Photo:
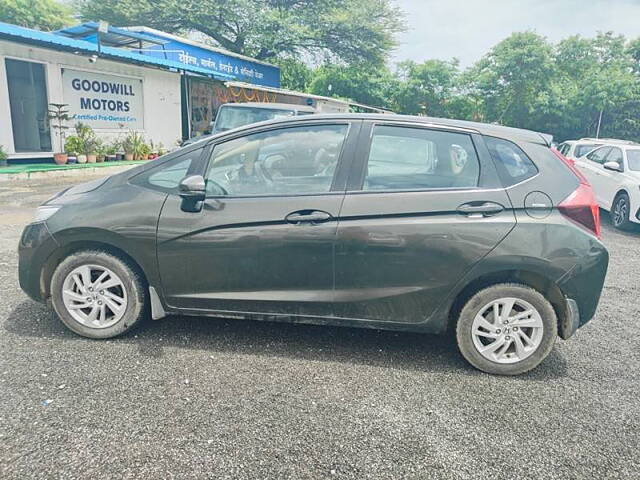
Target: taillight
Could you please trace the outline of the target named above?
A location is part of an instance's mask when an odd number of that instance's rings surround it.
[[[561,203],[557,206],[559,211],[568,218],[586,228],[600,238],[601,230],[599,208],[591,188],[588,184],[581,183],[575,191]]]
[[[578,171],[574,165],[555,149],[551,149],[570,169],[578,178],[580,183],[577,189],[570,194],[565,200],[558,205],[558,210],[568,218],[591,232],[600,238],[601,230],[599,207],[592,189],[587,179]]]

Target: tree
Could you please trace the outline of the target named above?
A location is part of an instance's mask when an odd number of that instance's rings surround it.
[[[26,27],[44,30],[55,30],[74,23],[70,9],[66,6],[56,2],[55,0],[0,0],[0,21]]]
[[[376,66],[368,64],[355,64],[350,66],[325,65],[317,69],[314,73],[314,77],[309,87],[308,91],[315,94],[349,99],[368,105],[397,110],[393,101],[398,84],[397,78],[384,66]]]
[[[280,68],[280,80],[282,88],[297,91],[305,91],[308,89],[313,78],[313,70],[308,65],[301,61],[293,58],[286,58],[282,59],[277,59],[273,62]]]
[[[449,61],[437,60],[428,60],[422,63],[407,61],[398,64],[398,73],[401,81],[396,97],[396,102],[400,111],[407,114],[425,114],[430,116],[441,117],[448,116],[450,104],[454,98],[459,78],[458,60]]]
[[[79,0],[79,11],[85,20],[106,20],[118,26],[145,25],[165,31],[201,32],[214,44],[236,53],[247,55],[262,60],[268,60],[280,57],[329,58],[348,63],[359,61],[380,64],[395,45],[394,35],[403,28],[401,15],[390,0],[146,0]]]

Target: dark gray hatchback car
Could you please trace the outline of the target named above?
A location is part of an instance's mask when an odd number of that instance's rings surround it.
[[[590,187],[561,155],[549,148],[551,138],[535,132],[468,122],[430,118],[342,114],[301,117],[252,125],[208,138],[129,171],[62,191],[38,209],[36,221],[25,228],[20,245],[20,284],[27,294],[38,301],[50,300],[61,320],[74,332],[92,338],[109,338],[126,332],[148,315],[156,319],[172,314],[226,316],[437,333],[454,331],[462,354],[474,366],[489,373],[519,374],[537,366],[550,352],[558,335],[566,339],[594,316],[607,270],[608,253],[599,240],[599,213]]]

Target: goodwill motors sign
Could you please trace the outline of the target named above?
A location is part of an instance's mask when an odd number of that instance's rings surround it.
[[[69,114],[73,121],[85,123],[95,129],[118,129],[122,125],[126,128],[139,130],[144,128],[144,123],[142,89],[142,80],[134,78],[81,71],[64,68],[62,74],[64,103],[68,104]]]

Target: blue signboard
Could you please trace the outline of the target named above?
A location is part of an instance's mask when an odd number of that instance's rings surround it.
[[[141,33],[148,37],[158,38],[163,41],[163,45],[156,45],[146,48],[142,53],[168,59],[191,66],[196,66],[216,72],[232,75],[238,81],[278,88],[280,87],[280,71],[277,67],[228,55],[205,48],[182,42],[176,39],[145,28]]]

